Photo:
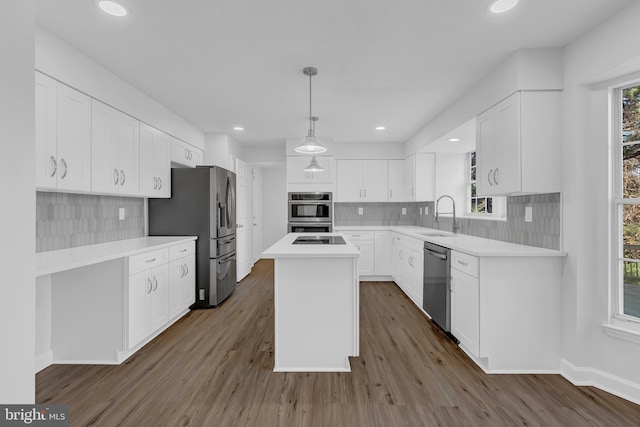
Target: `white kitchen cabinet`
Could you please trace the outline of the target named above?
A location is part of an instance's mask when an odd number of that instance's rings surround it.
[[[169,266],[169,287],[168,291],[169,311],[168,315],[169,319],[173,319],[185,312],[195,301],[195,242],[191,242],[181,245],[172,246],[169,250],[169,257],[170,261]]]
[[[406,261],[406,252],[403,246],[403,235],[392,231],[391,236],[391,253],[392,257],[391,260],[392,276],[394,280],[400,287],[404,291],[406,287],[405,284],[405,270],[404,265]]]
[[[560,167],[560,91],[523,91],[515,93],[478,116],[476,133],[477,153],[477,193],[482,196],[494,196],[519,194],[559,192],[561,188]]]
[[[405,201],[404,170],[404,160],[388,160],[388,202],[400,202]]]
[[[358,270],[359,276],[373,276],[375,272],[374,243],[374,231],[351,231],[347,230],[343,231],[346,237],[360,252],[360,257],[358,260]]]
[[[382,202],[387,201],[388,186],[387,175],[388,167],[387,160],[338,160],[336,163],[336,193],[336,201],[341,202]]]
[[[139,121],[119,111],[96,100],[92,100],[91,172],[91,192],[98,193],[129,195],[134,196],[139,195],[139,140],[140,134]]]
[[[422,251],[423,241],[405,236],[403,238],[403,249],[405,256],[402,265],[403,272],[402,276],[405,283],[405,292],[414,302],[418,307],[422,307],[423,291],[423,270],[424,256]]]
[[[464,254],[453,251],[451,256],[452,258],[451,271],[451,333],[459,340],[461,345],[475,357],[479,357],[479,350],[480,346],[479,335],[479,325],[480,321],[479,312],[480,305],[479,280],[477,274],[477,268],[469,268],[470,265],[477,264],[477,258]]]
[[[129,275],[127,309],[128,350],[133,348],[158,329],[167,323],[168,317],[168,249],[163,249],[129,257]]]
[[[91,166],[91,98],[40,73],[35,73],[35,117],[36,187],[42,189],[63,190],[77,192],[90,192],[91,180],[90,170]]]
[[[310,156],[287,156],[287,183],[329,183],[333,182],[332,173],[333,164],[335,161],[332,156],[322,156],[318,155],[316,157],[318,164],[324,168],[325,170],[321,172],[305,172],[304,169],[310,164],[312,157]]]
[[[140,192],[142,196],[157,198],[167,198],[171,197],[171,165],[170,136],[163,132],[144,123],[140,123]]]
[[[391,263],[392,256],[391,253],[391,235],[390,231],[374,231],[374,271],[376,276],[392,276]]]
[[[189,167],[194,167],[197,165],[201,165],[203,161],[203,151],[175,138],[171,137],[171,163],[175,165]]]
[[[408,157],[403,161],[404,173],[405,201],[435,201],[435,154],[431,153],[417,153]]]

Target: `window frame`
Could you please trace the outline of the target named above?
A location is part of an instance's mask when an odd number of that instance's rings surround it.
[[[610,123],[612,170],[611,224],[610,231],[611,275],[609,317],[612,325],[632,329],[636,335],[640,333],[640,317],[635,316],[624,313],[624,274],[625,262],[640,263],[640,259],[626,258],[624,252],[624,221],[623,217],[624,207],[630,205],[640,205],[640,198],[624,198],[624,167],[623,150],[625,146],[640,145],[640,140],[624,142],[623,137],[623,117],[622,94],[625,89],[640,86],[640,79],[610,88],[609,92],[610,110]]]
[[[475,219],[482,219],[503,221],[506,220],[506,197],[490,196],[478,196],[477,192],[475,197],[472,196],[472,185],[475,184],[477,189],[477,150],[476,150],[465,153],[465,209],[464,216]],[[473,212],[471,208],[472,206],[472,200],[475,199],[491,199],[492,209],[492,213],[482,212]],[[471,156],[474,152],[476,156],[476,165],[472,167]],[[472,181],[472,168],[476,167],[476,179]]]

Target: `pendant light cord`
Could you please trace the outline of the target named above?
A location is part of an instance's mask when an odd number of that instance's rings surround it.
[[[313,123],[312,116],[312,76],[310,73],[309,78],[309,115],[310,127],[309,132],[310,136],[315,134],[315,132],[312,133],[312,127]]]

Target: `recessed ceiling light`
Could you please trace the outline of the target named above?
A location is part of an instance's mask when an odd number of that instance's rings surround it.
[[[458,142],[461,140],[458,138],[451,138],[450,137],[449,142]]]
[[[245,129],[241,126],[235,126],[234,125],[233,130],[238,131],[242,131]]]
[[[386,130],[386,127],[384,126],[378,126],[374,129],[378,131]]]
[[[117,2],[109,0],[98,0],[98,6],[105,12],[111,15],[119,17],[125,16],[127,13],[127,9],[121,4]]]
[[[496,13],[496,14],[506,12],[510,10],[515,7],[518,3],[518,0],[497,0],[492,3],[490,8],[491,12]]]

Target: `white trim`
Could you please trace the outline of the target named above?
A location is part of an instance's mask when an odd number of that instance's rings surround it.
[[[35,360],[35,372],[37,373],[43,370],[53,364],[53,354],[52,350],[50,350],[40,355],[36,355]]]
[[[624,378],[613,375],[594,368],[577,367],[565,359],[561,359],[561,375],[575,386],[592,386],[637,404],[640,404],[640,384],[632,382]]]
[[[624,327],[623,325],[615,324],[622,321],[615,319],[612,320],[616,323],[609,323],[602,324],[603,329],[605,333],[611,337],[628,341],[632,342],[636,344],[640,344],[640,325],[634,324],[638,322],[631,320],[623,323],[627,324],[631,323],[636,325],[629,325],[630,327]]]

